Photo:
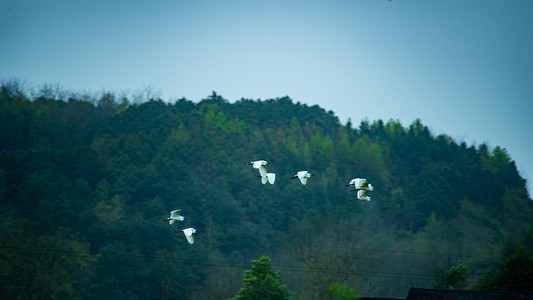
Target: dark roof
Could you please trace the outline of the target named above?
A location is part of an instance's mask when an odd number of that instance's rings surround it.
[[[533,300],[533,292],[518,292],[496,291],[466,290],[447,290],[429,289],[411,288],[407,297],[406,300],[420,300],[424,299],[439,300]]]

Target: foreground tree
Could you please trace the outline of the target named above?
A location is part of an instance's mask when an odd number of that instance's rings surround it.
[[[461,264],[451,267],[448,271],[444,272],[441,270],[435,269],[436,277],[437,277],[433,285],[437,288],[449,289],[451,287],[455,289],[463,289],[467,284],[466,278],[467,272],[467,268]]]
[[[258,260],[254,260],[252,263],[252,269],[244,272],[244,288],[241,288],[238,295],[233,298],[234,300],[269,299],[288,299],[289,295],[289,292],[285,284],[282,282],[279,271],[274,271],[271,266],[271,259],[267,256],[263,256]]]
[[[356,297],[355,289],[351,288],[344,284],[334,283],[336,284],[332,284],[328,287],[331,294],[335,300],[356,300],[361,298],[357,296]]]
[[[476,288],[487,289],[521,291],[533,291],[533,254],[525,249],[523,248],[518,248],[514,254],[503,262],[494,266],[493,271],[487,273],[478,281]]]

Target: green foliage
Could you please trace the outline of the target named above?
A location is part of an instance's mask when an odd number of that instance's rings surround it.
[[[469,270],[465,276],[469,282],[490,268],[487,257],[517,258],[514,251],[501,251],[504,238],[515,241],[527,234],[532,222],[533,206],[514,163],[503,147],[461,145],[445,135],[435,136],[417,119],[405,129],[398,121],[362,120],[357,128],[340,125],[334,114],[316,106],[295,103],[288,97],[264,100],[242,99],[232,104],[216,93],[197,103],[183,99],[170,103],[155,99],[129,99],[106,92],[101,95],[69,95],[57,86],[43,86],[37,96],[29,98],[22,83],[9,79],[0,84],[0,210],[2,217],[0,271],[17,280],[1,287],[13,298],[22,297],[24,287],[31,282],[40,284],[40,292],[59,298],[116,298],[141,299],[179,295],[179,299],[223,299],[233,297],[238,291],[240,270],[233,264],[267,255],[281,262],[287,286],[307,299],[331,298],[330,284],[337,283],[336,292],[348,286],[372,287],[377,295],[404,295],[406,283],[427,287],[431,280],[411,280],[414,273],[432,276],[434,267],[440,269],[438,276],[447,274],[449,266],[461,264]],[[348,202],[351,194],[344,185],[356,177],[366,177],[374,186],[371,202]],[[278,175],[275,185],[261,185],[256,170],[242,165],[257,158],[269,161],[268,169]],[[494,266],[492,274],[505,273],[509,282],[487,274],[486,281],[490,286],[520,282],[507,269],[527,277],[526,272],[509,263],[504,272]],[[175,208],[181,208],[186,219],[172,226],[159,221]],[[182,226],[198,229],[195,245],[189,245],[175,230]],[[308,170],[313,174],[306,186],[287,178],[302,170]],[[47,249],[46,255],[32,256],[32,242]],[[47,276],[40,268],[57,268],[54,276]],[[523,241],[525,254],[533,246]],[[407,274],[404,279],[392,278],[395,274]],[[30,260],[23,267],[24,255]]]
[[[505,290],[514,291],[533,291],[533,253],[519,246],[513,255],[507,258],[501,263],[494,263],[492,271],[485,274],[476,284],[476,288],[485,289]]]
[[[87,279],[85,275],[90,265],[96,261],[96,256],[89,254],[89,244],[81,240],[65,228],[61,228],[52,234],[44,234],[37,229],[24,223],[18,231],[5,233],[6,227],[2,228],[3,233],[0,245],[0,271],[3,275],[3,279],[0,283],[0,293],[7,299],[54,299],[58,298],[73,299],[81,299],[86,289]]]
[[[207,112],[205,116],[206,122],[216,128],[223,130],[224,132],[228,132],[232,131],[232,128],[229,122],[227,117],[223,111],[222,112],[218,106],[219,105],[213,104],[215,105],[210,105]]]
[[[327,136],[322,135],[319,131],[316,131],[312,138],[312,144],[315,150],[319,155],[321,160],[328,160],[332,158],[334,148],[333,145],[333,141]]]
[[[452,267],[443,274],[438,274],[439,273],[436,269],[437,274],[437,280],[433,284],[435,288],[441,288],[448,289],[451,287],[455,289],[463,289],[467,284],[466,277],[467,273],[467,269],[463,264],[459,264]]]
[[[244,277],[243,281],[244,287],[240,289],[239,294],[234,297],[233,300],[272,299],[289,299],[289,292],[286,286],[282,281],[279,272],[272,269],[270,258],[266,256],[262,256],[262,257],[252,262],[252,269],[244,272]]]
[[[104,227],[109,227],[110,225],[119,223],[122,220],[124,220],[125,214],[125,208],[124,202],[119,198],[121,197],[117,195],[106,201],[102,201],[96,202],[94,209],[94,213],[99,223]]]
[[[356,293],[354,289],[347,286],[348,285],[336,283],[330,285],[329,288],[334,300],[356,300],[361,298],[357,296],[356,297]]]

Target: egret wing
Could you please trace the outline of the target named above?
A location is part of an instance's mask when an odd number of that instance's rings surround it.
[[[266,176],[267,174],[266,178],[267,176],[268,181],[270,184],[274,184],[276,178],[276,174],[274,173],[267,173]]]
[[[359,186],[360,188],[367,187],[368,187],[368,181],[367,183],[366,179],[361,179],[360,182]]]
[[[260,175],[263,177],[265,177],[267,172],[267,169],[265,165],[261,165],[258,167]]]
[[[194,242],[194,233],[189,234],[191,235],[186,235],[187,241],[191,244],[195,243]]]
[[[188,228],[183,230],[185,237],[186,235],[187,241],[191,244],[195,243],[194,242],[194,233],[197,231],[193,228]]]
[[[171,212],[170,220],[170,224],[174,223],[174,220],[183,221],[184,219],[184,217],[180,215],[181,209],[179,209]]]
[[[350,181],[350,185],[354,185],[354,187],[355,189],[359,189],[366,186],[367,184],[366,179],[359,178],[355,178]]]
[[[357,196],[358,196],[357,199],[359,200],[370,201],[371,199],[371,197],[367,196],[368,190],[359,190]]]

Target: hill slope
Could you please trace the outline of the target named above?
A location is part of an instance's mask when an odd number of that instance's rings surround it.
[[[96,100],[73,97],[67,100],[38,96],[31,99],[15,86],[3,84],[0,90],[0,199],[2,209],[1,270],[9,279],[1,285],[1,293],[15,297],[27,293],[68,298],[93,299],[99,298],[132,299],[166,298],[169,294],[184,299],[226,299],[236,294],[241,284],[242,273],[253,259],[268,254],[292,292],[297,292],[305,299],[326,298],[329,283],[346,283],[367,296],[403,297],[411,286],[428,287],[449,268],[460,263],[468,268],[467,284],[471,286],[494,262],[503,260],[512,245],[523,244],[533,224],[533,205],[514,163],[503,148],[460,144],[445,135],[435,136],[418,119],[406,128],[396,121],[362,121],[357,128],[340,124],[334,114],[319,107],[294,103],[288,97],[261,101],[243,99],[232,104],[215,93],[198,103],[182,99],[170,104],[156,99],[134,105],[109,93]],[[366,177],[375,187],[370,202],[349,202],[351,194],[345,186],[354,177]],[[261,185],[257,170],[243,164],[260,159],[268,160],[268,170],[277,174],[275,185]],[[171,226],[159,221],[175,208],[181,208],[186,220]],[[185,237],[172,231],[193,226],[198,230],[195,245],[186,244]],[[313,174],[306,186],[288,178],[302,169]]]

